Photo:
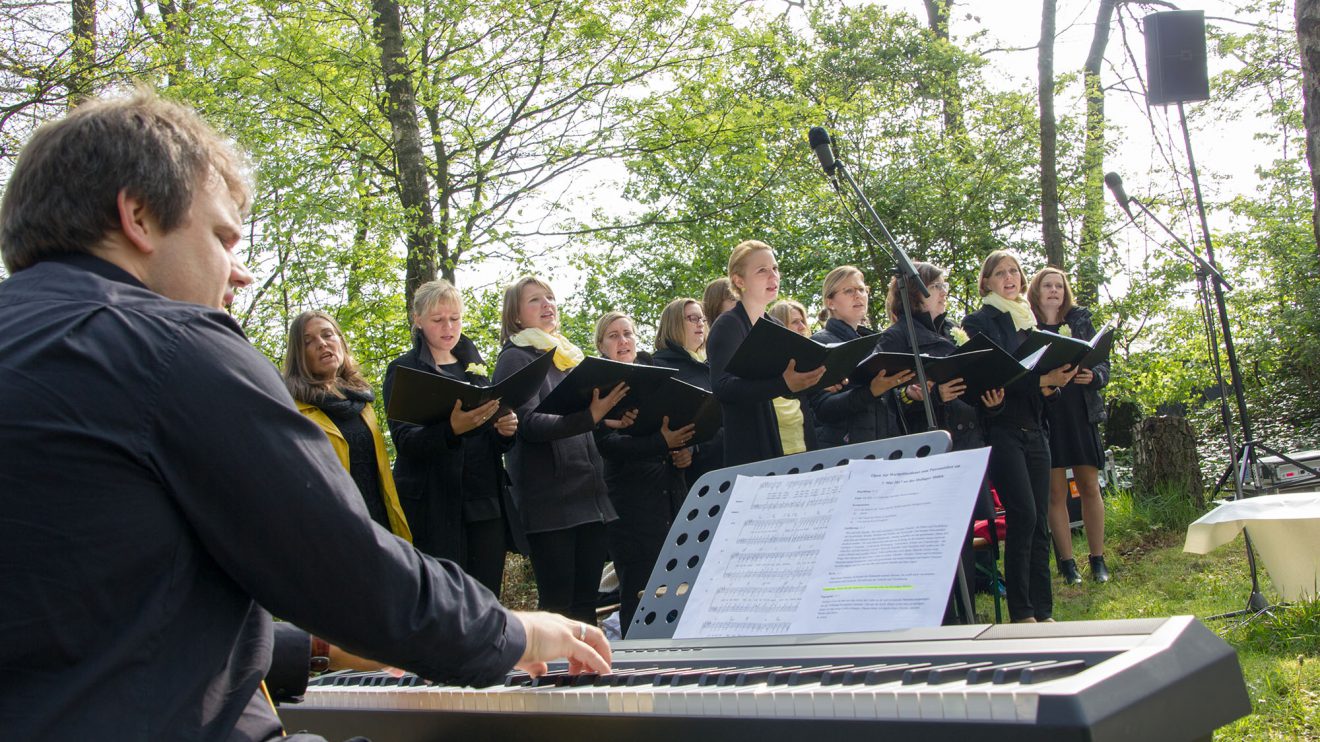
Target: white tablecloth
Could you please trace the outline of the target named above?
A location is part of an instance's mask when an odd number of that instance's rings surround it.
[[[1232,540],[1247,526],[1251,529],[1252,541],[1276,589],[1285,600],[1307,600],[1320,594],[1320,491],[1251,497],[1238,501],[1226,502],[1188,526],[1184,552],[1204,554]]]

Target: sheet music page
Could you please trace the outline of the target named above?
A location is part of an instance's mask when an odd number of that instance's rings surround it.
[[[675,631],[674,638],[795,634],[887,630],[940,625],[957,561],[986,465],[989,448],[914,459],[859,461],[807,474],[738,478],[699,575]]]

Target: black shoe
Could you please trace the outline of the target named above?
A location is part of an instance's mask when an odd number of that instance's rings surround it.
[[[1078,571],[1075,559],[1068,559],[1066,560],[1059,560],[1057,564],[1059,572],[1066,584],[1073,585],[1080,585],[1083,581]]]
[[[1110,574],[1108,570],[1103,556],[1093,556],[1089,557],[1090,569],[1094,582],[1103,583],[1110,581]]]

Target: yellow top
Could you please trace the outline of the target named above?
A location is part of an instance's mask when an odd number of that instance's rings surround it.
[[[372,405],[367,404],[362,407],[361,417],[373,436],[381,494],[386,508],[391,532],[412,543],[412,536],[399,500],[390,468],[388,456]],[[312,404],[299,401],[297,405],[299,411],[321,427],[328,437],[343,467],[349,470],[349,450],[347,442],[337,427],[321,409]]]
[[[805,441],[804,420],[800,400],[784,398],[774,398],[772,401],[778,422],[780,435],[784,455],[806,452],[807,448]]]

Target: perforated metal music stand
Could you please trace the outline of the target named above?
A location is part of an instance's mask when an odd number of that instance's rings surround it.
[[[947,452],[952,444],[948,432],[938,430],[923,433],[802,453],[708,472],[694,484],[672,526],[631,623],[625,630],[626,639],[672,639],[692,586],[696,583],[715,533],[725,510],[733,483],[738,475],[761,476],[793,474],[844,465],[855,459],[887,459],[918,458]]]

